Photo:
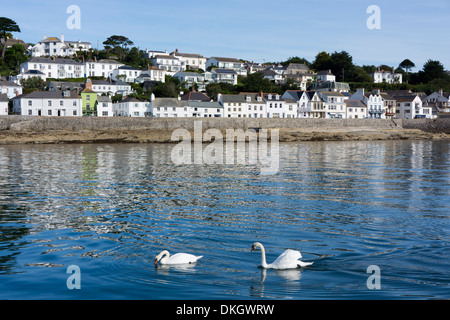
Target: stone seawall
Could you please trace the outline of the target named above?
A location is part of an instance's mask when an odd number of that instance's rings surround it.
[[[25,143],[58,143],[81,142],[171,142],[172,132],[176,129],[183,128],[193,132],[195,123],[201,122],[202,131],[213,128],[218,129],[223,132],[227,129],[279,129],[281,141],[341,140],[375,140],[398,139],[448,139],[450,132],[450,118],[434,119],[436,120],[422,119],[407,120],[401,119],[392,120],[382,119],[273,119],[263,118],[259,119],[243,118],[142,118],[120,117],[106,118],[98,117],[48,117],[26,116],[0,116],[0,144]]]

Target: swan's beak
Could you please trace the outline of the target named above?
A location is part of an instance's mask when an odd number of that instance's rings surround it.
[[[255,250],[254,246],[252,244],[251,251],[251,252]]]
[[[156,260],[155,258],[155,268],[158,268],[158,263],[157,265],[158,261],[157,258]]]

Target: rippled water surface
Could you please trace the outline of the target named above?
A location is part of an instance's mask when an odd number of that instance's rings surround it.
[[[171,159],[172,144],[93,144],[0,146],[0,299],[358,299],[429,299],[450,297],[449,279],[450,147],[447,141],[382,141],[378,142],[313,142],[280,144],[279,173],[263,176],[256,165],[174,165]],[[249,252],[254,241],[264,243],[269,263],[287,248],[301,250],[304,261],[313,261],[314,265],[299,270],[277,271],[259,269],[261,252]],[[185,252],[204,256],[196,265],[155,268],[154,257],[165,248],[172,253]],[[69,289],[66,281],[74,274],[66,272],[70,265],[79,266],[80,289]],[[370,265],[378,265],[380,289],[369,289],[366,283],[376,283],[367,270]]]

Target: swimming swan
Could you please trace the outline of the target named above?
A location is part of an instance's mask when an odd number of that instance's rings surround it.
[[[155,261],[155,266],[156,268],[159,261],[162,265],[171,265],[190,264],[194,263],[199,259],[203,257],[204,256],[195,256],[191,254],[183,253],[177,253],[171,256],[169,252],[167,250],[163,250],[161,253],[156,256]]]
[[[273,263],[269,264],[266,263],[266,259],[265,250],[262,244],[256,241],[251,248],[251,252],[259,247],[261,250],[261,267],[268,269],[279,269],[277,270],[286,269],[291,269],[301,267],[305,267],[313,264],[313,262],[303,262],[297,259],[303,258],[300,252],[295,250],[288,249],[281,254]]]

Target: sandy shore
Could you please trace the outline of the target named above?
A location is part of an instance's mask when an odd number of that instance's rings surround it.
[[[171,141],[172,131],[152,129],[126,130],[116,130],[98,130],[94,131],[88,130],[76,132],[72,131],[56,131],[22,132],[0,131],[0,144],[41,144],[64,143],[175,143],[179,141]],[[440,133],[430,133],[415,129],[371,129],[365,128],[335,129],[313,128],[290,129],[279,128],[279,141],[284,142],[307,141],[362,141],[385,140],[405,140],[409,139],[420,140],[424,139],[429,140],[435,140],[450,139],[450,134]]]

